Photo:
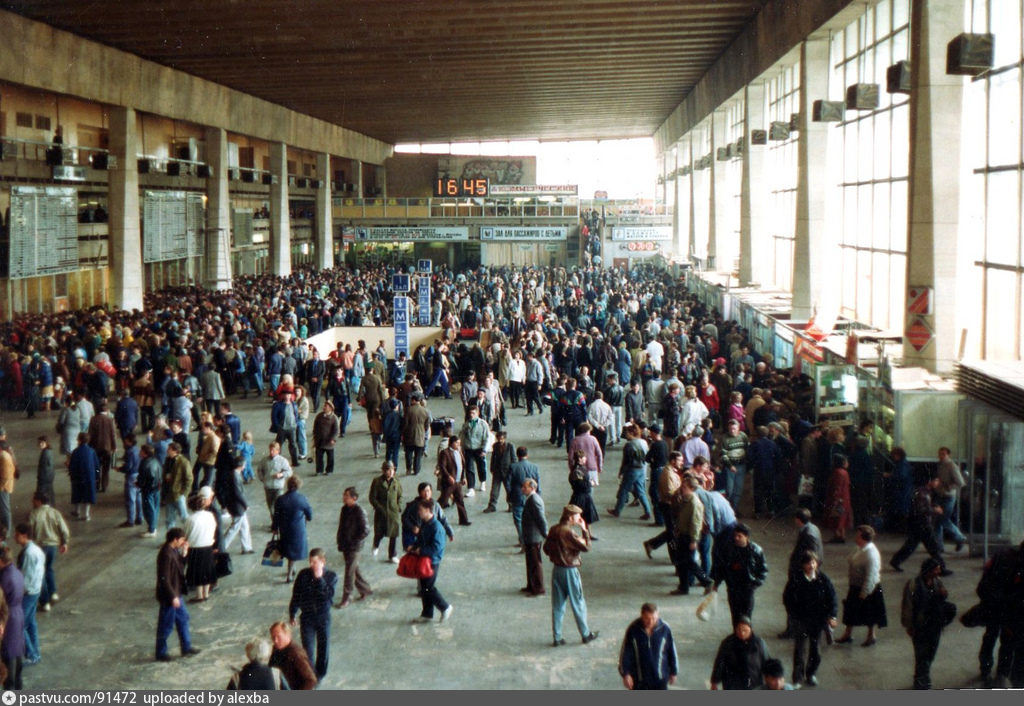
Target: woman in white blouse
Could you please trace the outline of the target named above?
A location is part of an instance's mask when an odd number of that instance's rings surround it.
[[[868,627],[867,637],[862,646],[868,647],[876,643],[876,627],[887,627],[887,620],[880,578],[881,562],[879,551],[873,542],[875,530],[866,524],[856,527],[855,538],[857,548],[848,558],[849,591],[844,603],[843,621],[846,627],[845,632],[836,643],[848,643],[852,641],[852,627],[863,625]]]
[[[211,486],[203,486],[191,504],[192,511],[185,523],[184,529],[189,546],[189,552],[186,561],[186,580],[189,587],[195,589],[195,596],[191,602],[201,602],[207,600],[210,594],[211,584],[216,583],[216,576],[214,552],[217,539],[218,521],[214,514],[208,509],[213,499],[213,492]]]

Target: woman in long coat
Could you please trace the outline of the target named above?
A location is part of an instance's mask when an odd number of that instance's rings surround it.
[[[850,492],[850,480],[848,470],[848,461],[844,456],[836,455],[833,464],[833,469],[827,485],[824,515],[825,526],[833,530],[833,536],[829,543],[845,543],[845,535],[847,530],[853,527],[853,511]]]
[[[382,426],[382,406],[388,396],[376,366],[371,366],[371,368],[363,378],[358,389],[358,400],[365,407],[369,429],[372,439],[374,457],[377,458],[379,453],[379,446],[383,431]]]
[[[75,515],[81,519],[90,520],[90,506],[96,503],[96,496],[97,480],[100,468],[99,458],[95,451],[88,445],[88,433],[80,432],[78,436],[78,446],[71,454],[69,466],[71,485],[71,502],[76,506]]]
[[[22,690],[21,667],[26,648],[23,605],[24,589],[24,577],[14,564],[14,558],[6,546],[0,550],[0,563],[4,564],[0,571],[0,588],[7,606],[8,615],[0,649],[1,656],[7,665],[12,666],[3,685],[6,690]]]
[[[287,559],[287,581],[291,581],[294,576],[294,562],[305,560],[308,556],[306,522],[313,520],[312,508],[306,497],[297,491],[303,483],[298,476],[293,475],[288,477],[286,485],[286,492],[275,500],[273,516],[272,531],[279,534],[281,554]]]
[[[580,448],[574,452],[573,467],[568,474],[568,481],[572,492],[569,503],[582,509],[582,516],[589,527],[600,520],[600,514],[594,503],[590,481],[586,466],[586,457],[584,449]],[[595,539],[592,534],[590,539]]]
[[[60,451],[65,456],[69,456],[74,450],[77,444],[78,435],[81,431],[81,418],[80,411],[77,405],[72,402],[63,406],[59,414],[56,426],[58,432],[60,436]]]
[[[394,563],[398,563],[396,544],[401,528],[401,504],[402,490],[399,480],[395,475],[395,465],[389,461],[382,463],[381,474],[372,481],[369,492],[369,501],[374,510],[374,523],[373,554],[378,555],[380,543],[385,536],[389,538],[389,559]]]

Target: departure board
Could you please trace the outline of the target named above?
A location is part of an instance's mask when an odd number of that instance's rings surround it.
[[[10,247],[9,252],[9,278],[16,279],[71,272],[78,270],[77,193],[74,188],[57,187],[12,186],[11,191],[11,208],[9,226]]]
[[[233,209],[232,215],[233,245],[239,247],[252,245],[253,239],[254,223],[253,225],[254,216],[251,209]]]
[[[205,219],[202,195],[180,191],[146,191],[144,196],[143,215],[143,262],[147,263],[179,259],[202,254],[205,229]]]

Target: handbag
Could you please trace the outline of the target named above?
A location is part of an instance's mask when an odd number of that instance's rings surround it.
[[[262,566],[281,567],[284,563],[284,558],[280,546],[280,541],[275,533],[268,542],[263,553]]]
[[[965,627],[972,628],[985,626],[989,621],[988,611],[982,602],[968,609],[964,614],[960,616],[960,621]]]
[[[941,614],[943,627],[949,625],[956,618],[957,612],[957,606],[953,603],[947,600],[941,604]]]
[[[215,556],[215,575],[219,578],[223,578],[232,574],[233,573],[233,569],[231,557],[227,552],[218,552]]]
[[[430,557],[410,553],[406,553],[400,560],[396,571],[397,575],[405,578],[416,579],[423,579],[432,577],[434,573]]]

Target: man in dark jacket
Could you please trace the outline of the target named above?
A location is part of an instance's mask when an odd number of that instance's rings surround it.
[[[734,632],[722,641],[715,659],[710,681],[712,690],[716,690],[720,687],[726,690],[752,690],[761,685],[763,680],[762,669],[764,662],[769,656],[764,640],[753,634],[750,617],[741,614],[734,621]]]
[[[315,646],[315,671],[318,679],[322,680],[326,674],[328,666],[331,618],[330,612],[338,578],[336,573],[326,569],[326,557],[322,548],[313,548],[309,554],[309,567],[299,571],[294,583],[292,596],[289,605],[289,618],[292,625],[296,625],[296,617],[301,612],[300,630],[303,646],[308,655],[313,655]]]
[[[919,576],[907,582],[903,594],[901,614],[901,623],[912,640],[915,664],[913,688],[927,690],[931,688],[930,668],[937,652],[942,630],[955,616],[955,606],[947,601],[948,593],[939,577],[944,569],[941,561],[930,556],[923,563]]]
[[[344,582],[342,600],[335,607],[344,608],[350,604],[350,597],[355,586],[360,596],[355,600],[362,600],[373,593],[358,566],[359,554],[369,533],[367,518],[364,510],[358,503],[358,492],[355,487],[347,487],[343,494],[343,503],[340,514],[336,539],[338,551],[342,553],[345,564]]]
[[[922,542],[932,558],[936,560],[941,567],[941,575],[945,576],[953,573],[946,569],[942,554],[942,550],[936,538],[935,529],[937,518],[941,517],[943,511],[934,497],[934,491],[938,484],[938,479],[930,477],[927,470],[921,470],[915,474],[915,488],[911,503],[911,507],[907,525],[907,540],[888,563],[897,572],[903,571],[900,566],[916,549]]]
[[[403,510],[401,518],[402,528],[402,545],[404,550],[409,550],[415,543],[416,537],[422,524],[418,510],[421,499],[432,503],[434,516],[441,525],[449,541],[453,541],[455,537],[454,533],[441,507],[433,497],[433,487],[430,483],[422,482],[417,486],[417,496],[410,501]]]
[[[543,595],[545,591],[544,586],[541,547],[548,534],[548,530],[543,499],[537,491],[537,482],[529,478],[522,483],[521,490],[525,498],[522,521],[522,530],[526,564],[526,586],[520,591],[531,596]]]
[[[167,650],[167,639],[173,630],[177,628],[182,655],[187,656],[198,654],[200,650],[192,646],[189,628],[189,615],[185,607],[183,596],[185,588],[185,580],[183,559],[188,553],[188,545],[183,528],[172,528],[167,531],[165,542],[160,549],[157,559],[157,574],[156,597],[160,606],[156,639],[156,660],[164,662],[172,661]]]
[[[513,446],[507,442],[507,433],[503,431],[495,431],[495,442],[492,448],[490,463],[490,468],[492,484],[488,505],[482,512],[487,513],[496,512],[496,506],[501,490],[504,486],[508,507],[507,512],[512,512],[509,478],[511,467],[516,461],[515,450]]]
[[[725,582],[728,592],[728,599],[734,626],[740,617],[745,616],[749,619],[754,609],[754,591],[761,586],[767,577],[768,570],[763,551],[759,545],[749,540],[750,530],[744,523],[737,523],[734,529],[732,546],[723,547],[722,560],[713,562],[712,569],[713,588],[717,591],[721,583]]]
[[[660,619],[657,606],[652,603],[643,603],[640,618],[633,621],[627,629],[620,652],[619,663],[619,672],[627,689],[634,690],[666,690],[669,684],[675,684],[678,672],[678,660],[671,629],[664,621]]]
[[[254,553],[247,513],[248,505],[245,497],[241,475],[240,462],[229,445],[223,444],[218,452],[215,477],[213,486],[216,498],[222,509],[232,517],[231,525],[223,537],[220,551],[227,552],[236,535],[241,535],[242,554]]]
[[[783,602],[790,619],[791,630],[795,639],[792,678],[794,686],[803,682],[810,687],[818,684],[815,674],[821,662],[819,646],[822,633],[827,627],[835,628],[838,605],[835,589],[829,578],[818,570],[817,556],[812,551],[805,551],[801,558],[801,573],[790,576],[783,595]]]
[[[142,514],[148,529],[142,537],[155,537],[155,533],[160,509],[160,489],[163,472],[161,464],[155,455],[155,451],[152,445],[147,443],[140,448],[140,463],[137,483],[142,501]]]
[[[508,495],[513,517],[513,521],[516,528],[519,545],[522,546],[523,541],[522,530],[522,517],[525,498],[522,493],[523,482],[528,478],[533,479],[537,484],[537,492],[541,493],[539,470],[537,465],[529,461],[527,447],[521,446],[516,449],[517,461],[510,466],[508,481]]]

